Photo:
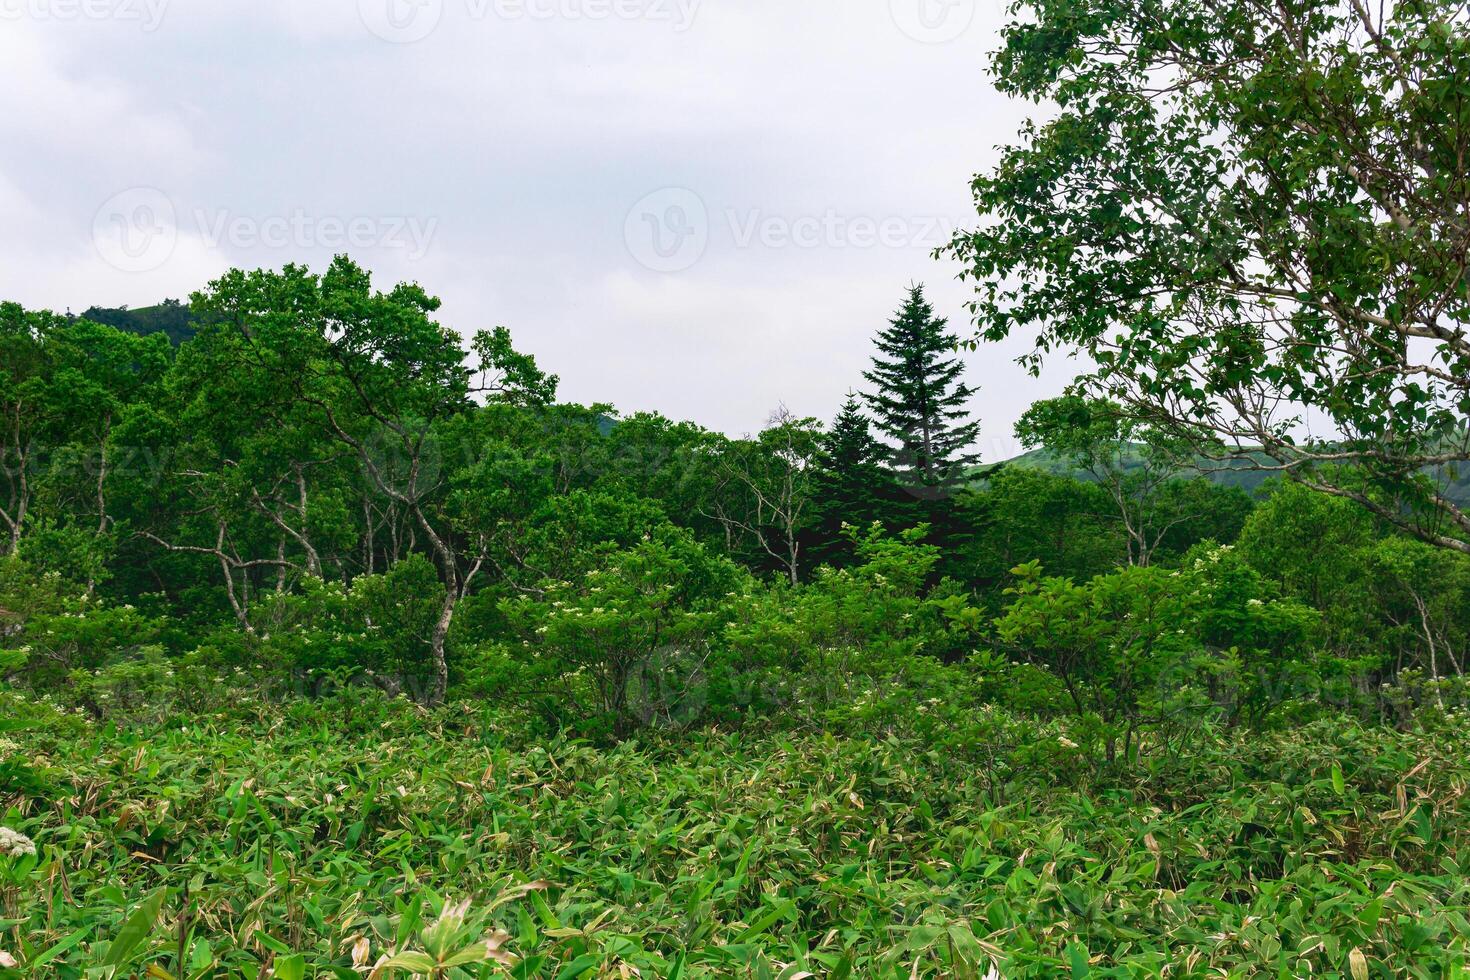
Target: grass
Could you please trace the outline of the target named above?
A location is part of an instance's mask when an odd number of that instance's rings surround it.
[[[45,768],[49,792],[9,792],[4,824],[35,839],[36,858],[0,859],[4,907],[0,946],[19,962],[13,976],[359,977],[390,953],[424,973],[461,950],[477,959],[436,976],[609,977],[973,977],[995,970],[1004,977],[1463,976],[1470,956],[1467,739],[1457,732],[1414,735],[1322,722],[1290,735],[1219,740],[1188,757],[1053,786],[1041,771],[1014,778],[998,804],[991,774],[965,753],[881,740],[707,734],[606,750],[572,742],[533,746],[506,744],[480,716],[426,715],[377,701],[359,705],[299,703],[259,720],[187,719],[156,729],[33,730],[16,737]]]

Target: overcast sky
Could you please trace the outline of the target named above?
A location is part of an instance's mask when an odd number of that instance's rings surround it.
[[[931,252],[955,228],[975,223],[967,182],[993,162],[1029,110],[992,92],[983,69],[1002,20],[1002,0],[0,0],[0,296],[33,307],[141,306],[188,294],[227,268],[306,263],[318,269],[344,250],[373,271],[379,286],[412,279],[443,299],[442,320],[465,333],[500,324],[562,380],[565,399],[657,411],[736,434],[756,429],[781,401],[799,414],[830,418],[870,358],[870,342],[914,280],[927,283],[936,308],[964,328],[966,290]],[[1040,383],[1012,363],[1020,343],[967,354],[988,460],[1011,454],[1014,418],[1066,382],[1065,362]]]

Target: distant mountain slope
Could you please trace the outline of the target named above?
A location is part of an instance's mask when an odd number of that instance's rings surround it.
[[[1201,474],[1221,485],[1238,487],[1253,494],[1260,490],[1276,473],[1254,469],[1246,459],[1220,463],[1201,461]],[[1057,475],[1063,475],[1085,480],[1090,479],[1088,475],[1066,460],[1045,449],[1037,449],[999,464],[1040,470]],[[1444,475],[1447,484],[1446,497],[1458,506],[1470,506],[1470,466],[1465,466],[1457,474],[1446,468]],[[979,474],[983,478],[988,469]]]
[[[1240,487],[1248,492],[1256,492],[1272,477],[1272,473],[1251,469],[1245,460],[1222,463],[1201,464],[1202,474],[1223,485]],[[1007,465],[1040,470],[1057,475],[1063,475],[1085,480],[1092,478],[1069,461],[1045,449],[1037,449],[1007,461],[1002,465]],[[1130,459],[1125,458],[1124,466],[1131,469],[1134,465]],[[1186,476],[1197,475],[1187,471]]]
[[[82,318],[113,327],[119,330],[141,335],[164,333],[173,345],[177,346],[194,335],[194,318],[189,307],[176,300],[165,300],[161,305],[137,309],[92,307],[81,313]]]

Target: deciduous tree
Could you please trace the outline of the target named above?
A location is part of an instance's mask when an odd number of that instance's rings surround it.
[[[1464,5],[1454,0],[1370,3],[1365,0],[1230,0],[1202,5],[1188,0],[1029,0],[1021,5],[991,66],[1003,93],[1056,106],[1049,120],[1029,123],[995,168],[972,185],[984,226],[958,236],[947,249],[979,289],[972,306],[981,336],[994,341],[1022,331],[1035,337],[1032,367],[1051,351],[1082,352],[1096,364],[1087,384],[1211,453],[1254,460],[1320,491],[1354,499],[1389,521],[1443,547],[1470,552],[1470,513],[1444,493],[1450,467],[1470,459],[1470,101],[1470,41]]]

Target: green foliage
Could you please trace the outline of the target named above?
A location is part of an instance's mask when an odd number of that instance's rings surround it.
[[[57,571],[39,571],[18,556],[0,559],[0,609],[8,610],[10,624],[0,624],[0,676],[23,669],[29,682],[41,688],[58,683],[74,671],[91,671],[135,656],[158,642],[165,624],[128,605],[112,605],[86,593],[82,587],[63,578]]]
[[[1389,680],[1405,668],[1421,668],[1438,676],[1462,674],[1470,631],[1470,606],[1464,601],[1470,558],[1393,534],[1368,512],[1349,501],[1320,495],[1289,483],[1278,487],[1247,521],[1239,541],[1241,553],[1262,575],[1324,613],[1323,647],[1348,671],[1376,680]]]
[[[1213,719],[1230,722],[1245,714],[1258,722],[1267,711],[1312,693],[1315,670],[1311,655],[1316,613],[1295,601],[1274,596],[1259,577],[1225,548],[1201,548],[1182,570],[1130,567],[1079,584],[1064,578],[1043,576],[1038,562],[1017,567],[1014,600],[995,624],[1000,642],[1055,673],[1062,681],[1071,710],[1086,722],[1086,735],[1100,746],[1107,762],[1138,750],[1147,731],[1169,743]]]
[[[957,236],[947,250],[977,287],[973,307],[981,336],[994,341],[1022,331],[1034,338],[1033,369],[1051,352],[1086,355],[1095,367],[1083,384],[1212,455],[1243,446],[1319,489],[1346,495],[1439,546],[1464,551],[1470,519],[1445,493],[1467,455],[1470,289],[1461,260],[1470,232],[1459,218],[1470,194],[1460,177],[1470,132],[1464,96],[1470,53],[1461,7],[1447,0],[1379,5],[1306,0],[1288,10],[1251,0],[1122,4],[1109,0],[1028,0],[1015,6],[991,66],[1000,92],[1056,108],[1026,126],[973,187],[982,227]]]
[[[83,319],[117,328],[123,331],[140,335],[163,334],[175,347],[192,338],[194,334],[193,317],[190,308],[177,299],[166,299],[158,306],[134,309],[89,307],[82,315]]]
[[[443,588],[430,561],[416,554],[405,557],[384,573],[358,576],[349,585],[309,578],[302,581],[299,592],[274,594],[266,599],[258,619],[266,633],[261,645],[264,656],[308,673],[365,674],[394,691],[422,695],[426,690],[426,678],[432,673],[430,640],[442,600]]]
[[[892,536],[878,526],[847,530],[857,558],[848,568],[822,567],[812,581],[798,588],[744,596],[724,638],[730,653],[715,681],[711,702],[717,716],[734,722],[736,710],[777,717],[779,725],[842,726],[853,721],[852,711],[868,705],[884,717],[875,719],[879,730],[906,710],[934,697],[927,687],[947,681],[935,671],[941,659],[970,644],[981,618],[948,583],[929,586],[940,550],[924,541],[927,528],[921,527]]]
[[[194,335],[174,352],[162,338],[0,305],[0,553],[0,977],[547,977],[917,977],[1458,975],[1466,960],[1465,660],[1470,639],[1470,559],[1399,536],[1371,507],[1284,486],[1255,506],[1242,492],[1179,477],[1180,434],[1103,402],[1072,398],[1036,405],[1021,431],[1071,461],[1068,476],[1003,465],[975,478],[953,339],[918,290],[880,341],[870,423],[852,397],[830,429],[780,410],[758,436],[733,438],[659,416],[556,403],[556,383],[498,327],[464,343],[418,285],[379,290],[345,257],[325,270],[231,271],[192,299]]]
[[[1211,535],[1200,531],[1212,525],[1231,539],[1241,530],[1237,522],[1251,506],[1243,494],[1197,479],[1185,479],[1181,472],[1194,453],[1187,442],[1141,420],[1116,403],[1071,395],[1034,404],[1017,424],[1017,435],[1028,448],[1044,447],[1068,460],[1105,490],[1123,530],[1129,564],[1149,565],[1173,544],[1176,556],[1185,549],[1178,546],[1181,539],[1193,543]]]
[[[1012,567],[1041,560],[1052,573],[1082,581],[1107,571],[1124,561],[1126,544],[1111,515],[1111,503],[1099,485],[1066,478],[1028,468],[1003,465],[986,476],[983,486],[956,499],[963,521],[973,529],[971,540],[947,564],[974,585],[992,602],[1010,582]]]
[[[81,977],[98,966],[163,977],[343,976],[395,960],[401,975],[568,977],[611,975],[756,978],[794,972],[872,977],[1057,977],[1081,966],[1092,975],[1152,975],[1187,962],[1193,974],[1345,975],[1357,955],[1384,974],[1438,979],[1466,966],[1465,743],[1459,730],[1430,737],[1321,722],[1292,734],[1211,739],[1192,753],[1089,788],[1063,733],[997,716],[972,730],[993,735],[994,763],[954,745],[817,735],[681,737],[674,745],[601,750],[559,741],[524,748],[497,744],[493,718],[403,713],[361,691],[321,701],[255,706],[242,699],[231,718],[145,732],[96,728],[64,737],[50,728],[16,734],[29,754],[48,754],[69,791],[62,797],[7,796],[3,825],[35,842],[36,856],[0,860],[4,950],[19,963],[9,976]],[[359,735],[344,720],[350,710],[373,720]]]
[[[885,523],[891,528],[914,524],[911,501],[883,464],[884,449],[872,433],[870,420],[862,412],[858,396],[851,391],[829,430],[822,436],[812,475],[813,494],[815,498],[812,532],[808,536],[809,551],[818,564],[845,564],[853,559],[850,538],[842,533],[845,527],[868,527],[875,523]]]
[[[1038,564],[1018,567],[1015,600],[996,624],[998,639],[1048,667],[1062,680],[1073,709],[1086,723],[1088,736],[1103,745],[1109,763],[1120,751],[1129,755],[1142,727],[1161,725],[1170,714],[1199,708],[1192,703],[1175,703],[1175,677],[1187,670],[1199,653],[1198,641],[1189,630],[1190,605],[1187,591],[1177,586],[1173,576],[1155,569],[1131,568],[1078,585],[1066,579],[1043,578]]]
[[[793,585],[802,579],[801,541],[813,520],[815,482],[823,438],[816,419],[794,417],[783,407],[772,415],[765,429],[753,438],[719,441],[714,451],[714,478],[704,510],[724,529],[728,540],[755,564],[773,563]]]
[[[698,717],[697,688],[702,684],[713,641],[730,613],[730,600],[749,580],[729,561],[710,553],[686,532],[665,523],[628,547],[610,551],[574,579],[541,581],[532,594],[506,601],[503,611],[514,640],[487,651],[477,686],[482,695],[531,707],[556,723],[622,736],[648,723],[685,723]]]

